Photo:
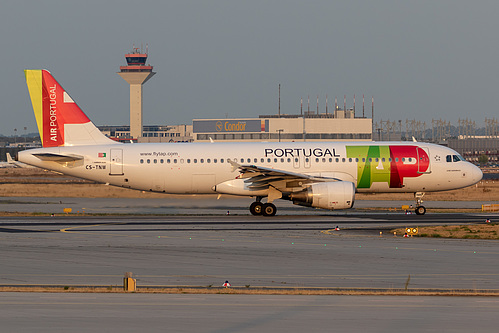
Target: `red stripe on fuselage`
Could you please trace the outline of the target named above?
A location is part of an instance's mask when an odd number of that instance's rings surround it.
[[[421,176],[422,172],[427,172],[429,165],[429,156],[423,149],[416,146],[390,146],[391,169],[390,178],[390,188],[402,188],[404,183],[404,177],[410,177],[412,178]],[[408,163],[407,159],[412,158],[415,163]],[[402,160],[405,159],[405,162]]]

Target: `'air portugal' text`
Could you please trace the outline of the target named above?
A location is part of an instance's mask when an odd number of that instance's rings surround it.
[[[56,85],[49,87],[49,89],[50,109],[49,113],[50,115],[49,119],[50,121],[49,125],[50,131],[50,139],[53,141],[57,141],[57,119],[56,100]]]

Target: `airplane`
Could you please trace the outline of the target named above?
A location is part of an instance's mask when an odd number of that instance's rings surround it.
[[[17,161],[13,159],[10,153],[6,153],[6,158],[7,162],[0,162],[0,168],[24,168],[35,168],[34,166],[25,164]]]
[[[273,202],[278,199],[289,200],[298,205],[331,210],[348,209],[353,207],[356,193],[413,193],[416,201],[415,213],[423,216],[426,212],[422,199],[425,192],[453,190],[473,185],[482,179],[483,174],[479,168],[468,162],[455,151],[440,145],[418,142],[260,142],[242,143],[238,142],[182,143],[137,143],[127,144],[114,141],[100,132],[69,95],[47,70],[25,70],[26,79],[43,147],[19,152],[16,160],[27,164],[73,176],[121,187],[145,191],[175,194],[225,194],[255,197],[249,209],[252,215],[275,216],[277,209]]]

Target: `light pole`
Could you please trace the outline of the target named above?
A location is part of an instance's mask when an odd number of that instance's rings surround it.
[[[284,129],[279,129],[275,131],[278,132],[278,142],[281,142],[281,133],[282,131],[283,133]]]

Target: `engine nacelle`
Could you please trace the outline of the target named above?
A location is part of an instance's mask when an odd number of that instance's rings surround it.
[[[355,198],[355,187],[354,183],[345,181],[338,181],[334,182],[324,182],[312,184],[306,189],[302,191],[289,194],[289,198],[295,204],[331,210],[340,209],[347,209],[353,206]]]

